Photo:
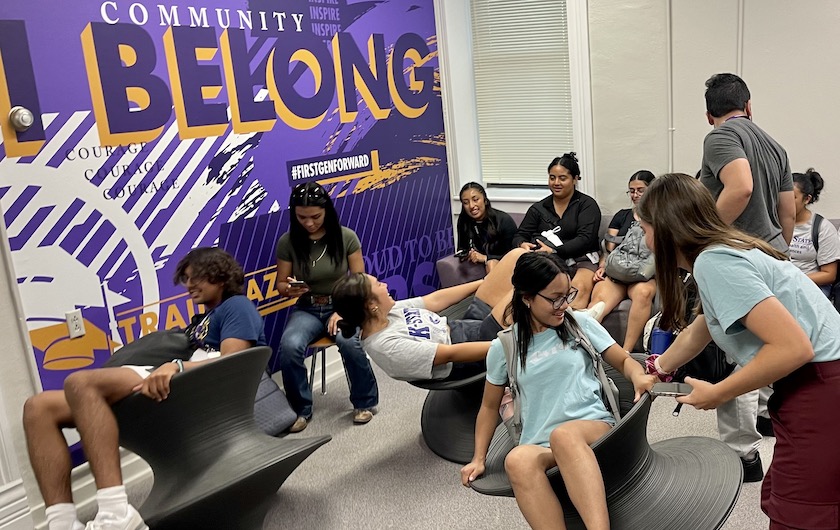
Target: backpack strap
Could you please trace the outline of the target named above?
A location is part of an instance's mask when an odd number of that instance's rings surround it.
[[[584,348],[589,355],[593,363],[597,378],[601,386],[602,396],[606,396],[607,404],[611,412],[617,421],[621,420],[620,409],[612,389],[614,385],[609,380],[603,367],[601,355],[595,349],[577,322],[573,318],[569,318],[570,308],[566,314],[565,324],[571,333],[575,338],[576,343]]]
[[[819,234],[820,226],[824,218],[819,214],[814,212],[813,215],[811,237],[812,235],[812,243],[816,253],[819,249]]]
[[[519,396],[517,380],[517,370],[516,363],[518,359],[518,355],[516,355],[516,347],[511,326],[498,332],[497,336],[502,344],[505,356],[508,378],[508,386],[510,390],[511,397],[515,403]],[[512,423],[517,434],[521,434],[522,427],[521,412],[521,402],[518,405],[513,407]]]

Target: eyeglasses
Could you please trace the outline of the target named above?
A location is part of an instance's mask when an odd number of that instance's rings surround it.
[[[554,310],[560,309],[564,304],[570,304],[576,297],[578,293],[578,289],[574,288],[571,288],[568,293],[569,294],[552,299],[540,293],[535,293],[540,297],[551,303]]]
[[[645,192],[645,188],[638,188],[634,189],[630,189],[625,192],[628,196],[631,195],[636,195],[640,196],[644,194]]]

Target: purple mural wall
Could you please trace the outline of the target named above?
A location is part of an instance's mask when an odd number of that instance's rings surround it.
[[[32,0],[0,4],[0,198],[34,353],[44,388],[59,388],[70,371],[101,364],[115,348],[149,332],[184,325],[197,310],[171,277],[177,260],[195,246],[218,245],[234,253],[248,274],[247,293],[265,317],[271,344],[276,346],[291,302],[275,290],[274,244],[288,228],[287,201],[293,184],[315,179],[327,187],[345,224],[359,233],[368,272],[386,279],[399,297],[426,293],[435,287],[434,260],[452,251],[451,216],[432,0],[402,1],[293,0],[154,2]],[[13,131],[6,116],[17,105],[35,113],[35,124],[24,133]],[[70,340],[63,313],[81,307],[87,334]]]

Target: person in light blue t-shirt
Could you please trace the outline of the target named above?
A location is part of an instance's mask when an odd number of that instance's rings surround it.
[[[693,358],[712,340],[743,368],[716,384],[687,377],[692,393],[676,399],[700,409],[713,409],[741,394],[772,384],[775,392],[767,404],[776,437],[773,460],[762,486],[762,510],[770,517],[770,529],[807,528],[838,528],[840,506],[840,453],[836,448],[840,429],[840,316],[816,284],[777,250],[765,242],[723,223],[710,193],[689,175],[671,174],[658,177],[645,194],[638,209],[647,244],[656,255],[656,276],[662,296],[661,327],[682,330],[667,351],[653,364],[658,375],[665,376]],[[696,278],[701,304],[698,317],[688,326],[684,320],[686,305],[677,269],[690,270]]]
[[[506,456],[505,466],[519,507],[529,524],[535,528],[564,528],[562,508],[545,475],[545,471],[556,465],[562,473],[570,498],[588,528],[608,528],[609,520],[604,487],[599,466],[589,445],[604,435],[614,424],[614,419],[603,402],[591,358],[583,347],[577,346],[564,323],[567,318],[575,318],[597,351],[632,383],[636,390],[636,399],[653,385],[655,377],[645,375],[641,365],[616,343],[598,322],[584,313],[572,313],[568,310],[578,291],[571,286],[569,267],[557,255],[537,252],[523,254],[517,261],[512,278],[514,290],[508,312],[512,318],[517,364],[517,384],[520,390],[522,429],[520,444]],[[487,357],[487,376],[482,404],[476,422],[474,458],[461,471],[462,483],[466,486],[484,472],[486,455],[498,421],[499,408],[508,379],[505,353],[499,340],[492,341]]]

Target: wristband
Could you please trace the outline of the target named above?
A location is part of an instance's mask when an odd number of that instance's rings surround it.
[[[180,359],[176,359],[171,362],[175,363],[178,369],[178,373],[184,372],[184,365],[182,360]]]
[[[650,375],[655,375],[663,382],[671,382],[673,379],[673,373],[662,372],[659,363],[659,355],[650,355],[645,362],[645,372]]]

